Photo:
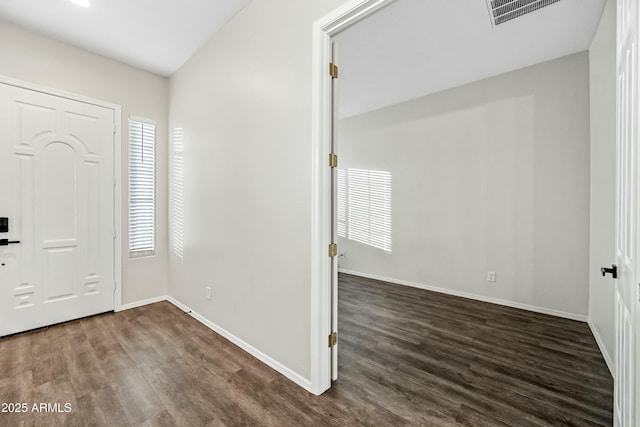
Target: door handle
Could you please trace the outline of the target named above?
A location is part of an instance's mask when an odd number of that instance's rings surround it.
[[[612,264],[611,268],[602,267],[601,270],[602,276],[604,276],[607,274],[611,274],[612,276],[612,278],[617,279],[618,275],[617,274],[617,266],[614,264]]]
[[[19,241],[10,241],[7,239],[0,239],[0,246],[7,246],[10,244],[18,244],[21,242]]]

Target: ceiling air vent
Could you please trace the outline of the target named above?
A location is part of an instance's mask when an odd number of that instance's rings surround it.
[[[492,23],[495,26],[532,12],[560,1],[561,0],[487,0],[487,4],[489,9]]]

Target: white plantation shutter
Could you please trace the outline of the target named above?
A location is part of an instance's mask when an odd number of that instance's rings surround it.
[[[183,259],[184,243],[184,202],[184,137],[182,128],[173,128],[173,135],[173,216],[172,220],[173,236],[173,249],[174,253],[178,258]]]
[[[141,119],[130,119],[129,124],[129,249],[130,257],[136,257],[153,255],[155,248],[155,124]]]
[[[348,231],[349,239],[390,252],[392,248],[392,219],[391,196],[391,172],[357,169],[348,169]]]
[[[337,229],[339,237],[346,237],[346,174],[344,169],[338,169],[337,188]]]

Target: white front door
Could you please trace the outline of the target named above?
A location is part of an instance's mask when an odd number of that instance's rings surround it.
[[[630,427],[634,426],[635,388],[635,359],[634,314],[637,288],[638,193],[640,189],[637,184],[638,176],[638,61],[638,0],[618,0],[617,75],[617,97],[618,103],[617,118],[616,203],[616,264],[618,268],[618,277],[616,281],[615,302],[616,306],[615,323],[616,341],[615,345],[614,394],[614,426],[619,427]]]
[[[8,217],[9,231],[0,235],[0,254],[0,336],[11,334],[103,312],[114,310],[114,201],[114,110],[45,93],[0,83],[0,217]]]

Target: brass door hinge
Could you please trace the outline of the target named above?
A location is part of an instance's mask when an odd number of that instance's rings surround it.
[[[328,337],[328,345],[330,348],[335,346],[337,343],[337,332],[332,332]]]
[[[337,79],[338,77],[338,66],[332,63],[330,63],[329,66],[329,72],[330,76],[334,79]]]
[[[330,153],[329,156],[329,163],[330,167],[335,168],[338,166],[338,158],[337,154],[333,153]]]
[[[331,244],[330,244],[328,249],[329,255],[329,257],[333,257],[337,256],[337,244],[333,243]]]

